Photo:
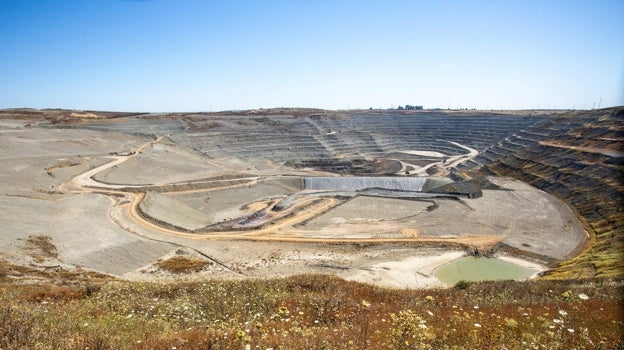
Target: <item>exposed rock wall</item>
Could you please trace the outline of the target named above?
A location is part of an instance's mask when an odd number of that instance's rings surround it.
[[[565,114],[557,118],[548,119],[541,124],[518,132],[488,149],[468,164],[461,166],[458,170],[479,169],[487,173],[517,178],[567,201],[585,220],[591,235],[588,246],[578,256],[563,263],[550,275],[567,277],[624,276],[624,183],[623,179],[624,169],[624,107],[609,109]]]

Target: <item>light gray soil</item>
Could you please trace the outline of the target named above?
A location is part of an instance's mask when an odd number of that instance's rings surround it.
[[[262,180],[250,185],[245,185],[223,190],[218,190],[189,192],[177,194],[166,194],[173,199],[195,209],[203,214],[203,220],[207,225],[214,224],[227,220],[240,217],[254,210],[244,207],[248,204],[258,202],[269,199],[282,197],[291,193],[298,192],[301,188],[302,180],[297,177],[287,177],[283,178],[271,178],[266,180]],[[149,211],[157,218],[163,218],[160,212]],[[183,219],[170,223],[178,225],[184,224]]]
[[[97,175],[95,179],[105,183],[137,185],[164,184],[182,182],[202,178],[208,178],[228,174],[224,169],[211,163],[205,158],[165,141],[146,148],[138,155],[120,165],[106,170]]]
[[[423,237],[438,237],[442,238],[465,236],[498,235],[503,237],[503,242],[516,248],[557,259],[565,258],[584,239],[580,224],[569,208],[559,200],[548,194],[516,180],[510,179],[493,178],[492,181],[504,190],[485,190],[482,198],[457,200],[441,198],[435,198],[424,201],[418,201],[360,196],[312,220],[302,227],[307,236],[336,237],[382,237],[401,236],[401,229],[410,229],[410,233]]]
[[[409,242],[375,243],[299,242],[290,238],[440,238],[466,235],[501,236],[504,243],[528,252],[560,259],[571,253],[585,237],[569,208],[553,197],[515,180],[491,179],[509,191],[484,191],[483,198],[468,200],[435,199],[435,209],[432,202],[360,196],[337,207],[321,210],[303,226],[288,226],[282,231],[267,230],[263,240],[192,237],[165,230],[136,218],[131,209],[139,195],[114,187],[106,187],[108,183],[127,185],[190,183],[198,180],[213,179],[225,187],[229,178],[245,177],[249,184],[206,190],[149,194],[141,205],[144,210],[156,218],[188,229],[193,229],[257,211],[268,199],[285,197],[303,190],[301,177],[322,175],[314,170],[288,168],[280,162],[288,155],[311,158],[320,154],[337,156],[354,148],[348,143],[357,141],[360,148],[376,152],[406,149],[417,151],[421,140],[405,136],[408,145],[376,142],[366,130],[350,133],[351,120],[332,119],[314,131],[314,119],[307,125],[305,142],[290,134],[299,127],[300,119],[280,116],[280,127],[243,118],[218,120],[224,131],[187,134],[188,125],[178,120],[131,118],[75,124],[73,129],[42,128],[33,123],[1,121],[0,129],[0,259],[26,264],[33,262],[24,249],[28,236],[49,236],[59,252],[58,263],[82,267],[132,279],[155,280],[180,277],[162,272],[153,264],[160,259],[178,254],[195,254],[214,263],[194,278],[263,278],[305,273],[323,273],[394,287],[431,287],[437,285],[430,274],[434,267],[463,254],[460,248],[432,248]],[[467,151],[454,144],[422,139],[423,150],[462,154]],[[155,138],[150,132],[178,133],[169,137]],[[80,182],[72,180],[90,170],[96,173],[93,180],[84,174]],[[257,159],[249,151],[268,151]],[[326,136],[327,130],[345,130],[339,134]],[[412,119],[399,118],[396,123],[411,123]],[[504,124],[494,135],[504,135]],[[237,133],[239,127],[254,135]],[[394,133],[395,127],[389,127],[388,134]],[[277,235],[281,240],[271,241]],[[296,219],[299,211],[291,215]]]

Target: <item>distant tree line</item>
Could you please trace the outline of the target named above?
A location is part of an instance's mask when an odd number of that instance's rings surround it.
[[[388,110],[394,110],[392,109],[403,110],[422,110],[424,109],[422,105],[407,105],[403,106],[399,105],[398,107],[391,106]],[[373,110],[374,109],[373,107],[369,107],[369,110]]]
[[[404,107],[402,106],[398,106],[397,109],[400,110],[422,110],[423,108],[423,106],[421,105],[405,105]]]

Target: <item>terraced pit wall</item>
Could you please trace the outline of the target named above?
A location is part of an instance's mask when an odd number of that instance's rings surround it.
[[[407,115],[391,113],[375,114],[352,114],[347,117],[313,116],[302,118],[294,118],[287,116],[270,116],[271,123],[246,118],[234,117],[217,121],[223,126],[212,128],[208,130],[191,128],[184,133],[176,134],[174,129],[171,138],[177,143],[195,149],[210,158],[231,157],[266,159],[282,163],[293,161],[299,162],[309,160],[316,161],[346,156],[355,157],[367,156],[384,158],[386,154],[408,150],[422,150],[439,152],[449,156],[465,154],[466,150],[447,141],[453,141],[481,151],[511,134],[515,131],[545,120],[544,115],[524,115],[514,116],[494,114],[454,115],[441,112],[424,112]],[[196,124],[200,126],[204,123],[215,123],[214,119],[197,117]]]
[[[520,131],[491,147],[470,162],[457,168],[469,174],[470,170],[502,176],[511,176],[561,198],[573,207],[584,221],[591,236],[588,244],[578,256],[566,261],[549,273],[549,277],[609,277],[624,276],[624,153],[624,107],[602,110],[570,113],[549,119],[538,125]]]

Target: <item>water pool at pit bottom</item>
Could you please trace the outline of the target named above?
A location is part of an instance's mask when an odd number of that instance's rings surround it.
[[[434,276],[448,286],[453,286],[461,280],[470,281],[501,280],[521,280],[529,278],[539,271],[538,269],[523,266],[499,259],[495,258],[486,258],[469,256],[458,259],[448,263],[440,267],[434,272]]]

